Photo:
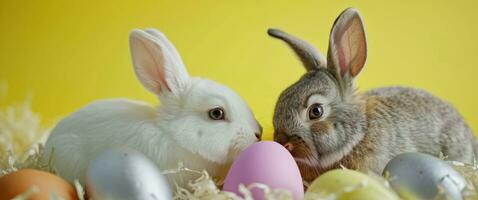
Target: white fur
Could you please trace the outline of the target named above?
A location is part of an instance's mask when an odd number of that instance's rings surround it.
[[[160,106],[156,109],[144,103],[125,99],[103,100],[90,104],[62,120],[54,129],[46,144],[45,153],[41,160],[45,165],[51,158],[53,165],[61,176],[70,181],[77,179],[84,184],[86,171],[90,161],[107,149],[127,147],[141,151],[156,163],[163,170],[177,167],[179,162],[183,162],[186,167],[201,170],[206,169],[213,177],[223,178],[224,172],[237,154],[252,143],[257,141],[255,134],[260,132],[260,127],[246,103],[234,92],[228,88],[213,81],[199,78],[190,78],[179,55],[174,47],[161,32],[153,29],[149,29],[145,31],[137,30],[132,31],[130,37],[131,54],[137,77],[147,89],[157,94],[161,102]],[[218,106],[224,108],[226,115],[226,120],[210,120],[207,111]]]

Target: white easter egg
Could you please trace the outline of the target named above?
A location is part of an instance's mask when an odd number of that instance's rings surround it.
[[[167,181],[160,172],[156,165],[141,153],[133,150],[120,149],[122,150],[109,150],[99,155],[90,165],[87,174],[87,191],[89,196],[96,200],[167,200],[172,199],[172,194]]]
[[[466,180],[456,171],[452,167],[442,160],[427,154],[419,153],[404,153],[397,156],[387,164],[384,170],[384,174],[388,173],[390,177],[390,184],[404,199],[448,199],[459,200],[463,199],[461,193],[467,185]]]

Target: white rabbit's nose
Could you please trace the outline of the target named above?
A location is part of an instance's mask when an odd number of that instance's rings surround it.
[[[258,131],[256,132],[255,133],[256,138],[260,141],[261,141],[261,138],[263,130],[262,126],[256,121],[258,127]]]
[[[261,142],[261,137],[262,133],[257,133],[256,131],[255,135],[259,142],[260,140]]]

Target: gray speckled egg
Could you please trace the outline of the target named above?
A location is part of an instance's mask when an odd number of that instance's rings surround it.
[[[107,151],[98,156],[90,165],[87,174],[87,191],[89,196],[96,200],[167,200],[172,199],[172,195],[166,179],[162,175],[156,165],[145,156],[137,151],[120,149],[122,150],[113,150]]]
[[[397,156],[388,163],[385,168],[383,173],[390,175],[390,184],[394,190],[400,194],[404,199],[448,199],[459,200],[463,199],[461,193],[467,185],[466,180],[448,164],[440,159],[430,155],[421,153],[404,153]]]

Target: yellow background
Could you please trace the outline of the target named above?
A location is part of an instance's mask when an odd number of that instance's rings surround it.
[[[382,86],[403,85],[423,88],[453,103],[461,112],[474,130],[478,132],[478,79],[476,59],[478,52],[478,22],[477,1],[310,1],[267,1],[263,0],[231,1],[212,0],[200,1],[103,1],[89,0],[75,1],[53,0],[0,0],[0,98],[1,106],[22,101],[27,94],[32,94],[32,109],[43,116],[45,125],[50,125],[61,117],[96,99],[122,97],[144,100],[156,104],[156,98],[145,90],[135,78],[130,61],[128,45],[128,32],[134,28],[156,27],[165,33],[179,50],[191,75],[209,78],[228,85],[245,98],[264,127],[267,139],[271,139],[273,109],[279,93],[287,86],[297,80],[304,70],[290,50],[282,43],[267,36],[266,31],[267,27],[278,27],[314,43],[323,53],[327,50],[329,30],[336,16],[346,7],[357,7],[363,16],[369,40],[369,55],[366,67],[357,81],[361,91]]]

